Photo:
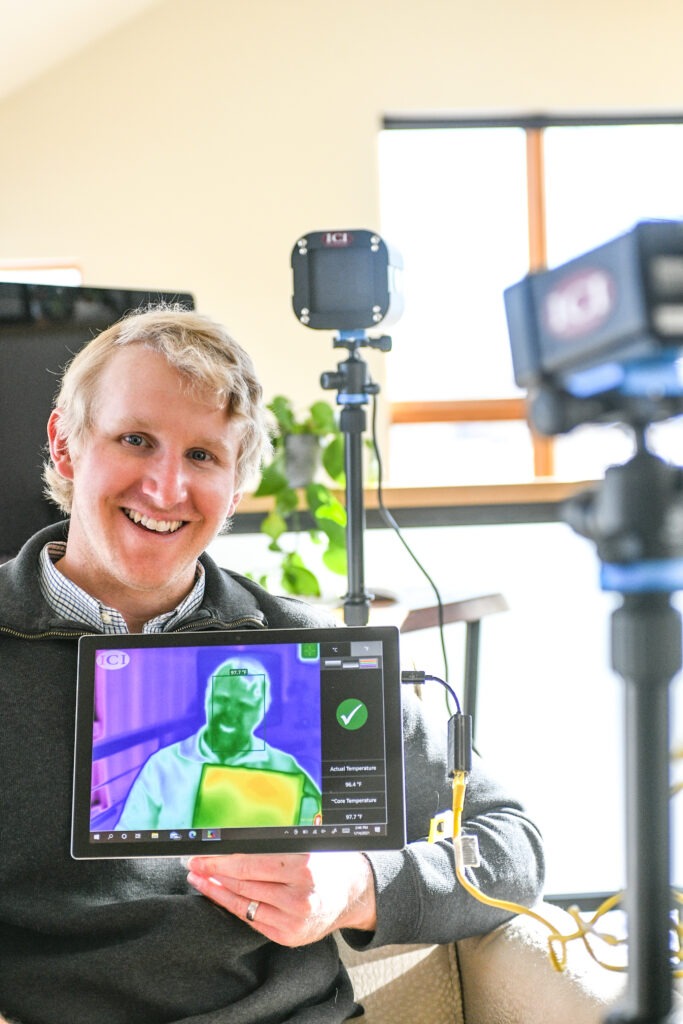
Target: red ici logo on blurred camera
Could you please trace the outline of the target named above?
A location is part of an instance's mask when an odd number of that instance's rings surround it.
[[[573,339],[592,332],[606,320],[614,308],[616,293],[615,283],[610,274],[600,268],[595,268],[577,272],[568,276],[546,294],[544,301],[544,318],[546,330],[557,338],[564,340]]]
[[[108,670],[121,669],[128,665],[130,661],[130,655],[124,651],[113,650],[109,651],[99,651],[96,656],[96,660],[97,664],[100,668]]]

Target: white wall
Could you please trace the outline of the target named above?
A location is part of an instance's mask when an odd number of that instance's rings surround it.
[[[0,104],[0,259],[47,256],[74,257],[82,266],[86,284],[193,290],[202,309],[224,321],[255,355],[269,396],[281,389],[307,400],[316,395],[319,372],[333,367],[330,335],[301,328],[291,312],[289,254],[299,234],[327,227],[378,227],[376,139],[383,114],[409,112],[484,112],[678,108],[683,98],[683,75],[678,44],[683,30],[683,7],[668,0],[615,0],[544,3],[539,0],[482,0],[475,4],[454,0],[166,0]],[[380,357],[370,363],[381,381],[385,363]]]

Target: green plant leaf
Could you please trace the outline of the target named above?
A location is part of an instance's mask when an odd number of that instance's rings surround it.
[[[343,527],[333,522],[320,520],[319,525],[321,530],[326,536],[328,543],[328,548],[334,547],[346,551],[346,532]]]
[[[322,400],[312,403],[303,415],[298,415],[290,399],[278,394],[267,406],[274,420],[272,441],[274,456],[263,470],[255,496],[271,498],[271,510],[262,523],[260,530],[270,538],[269,549],[281,557],[281,585],[286,592],[306,596],[319,596],[320,585],[314,571],[304,564],[299,554],[280,547],[279,539],[286,533],[305,533],[317,544],[323,546],[323,551],[315,556],[315,565],[322,559],[327,568],[338,574],[346,573],[346,509],[326,484],[316,482],[305,487],[306,505],[302,501],[302,490],[290,487],[285,461],[285,439],[291,435],[312,434],[318,439],[324,469],[328,479],[338,486],[344,484],[344,439],[336,420],[336,410],[330,403]],[[311,513],[304,526],[304,507]]]
[[[287,530],[287,523],[283,516],[275,511],[271,511],[263,520],[260,528],[263,533],[270,537],[273,542],[277,541],[280,536]],[[271,544],[271,550],[278,550],[273,548]]]
[[[297,492],[288,486],[286,486],[275,495],[275,511],[283,517],[288,517],[298,508],[299,502],[299,498]]]
[[[316,509],[323,505],[328,503],[333,497],[328,487],[324,484],[317,482],[307,484],[304,490],[307,504],[311,512],[315,514]]]
[[[330,502],[318,504],[312,513],[317,524],[322,529],[326,529],[326,524],[335,524],[342,528],[346,526],[347,521],[346,508],[334,498]]]
[[[253,493],[257,497],[275,495],[288,486],[286,478],[283,471],[284,460],[276,458],[262,469],[259,485]]]
[[[321,400],[313,403],[310,407],[310,411],[309,420],[311,432],[321,436],[334,433],[338,430],[336,422],[334,410],[327,402]]]
[[[340,522],[335,516],[327,516],[323,514],[326,510],[320,510],[320,514],[316,519],[316,524],[321,531],[324,532],[327,537],[332,540],[340,546],[345,546],[346,540],[346,522]]]
[[[331,479],[343,486],[345,479],[345,445],[343,435],[338,435],[331,440],[322,451],[322,464],[325,470]]]
[[[297,425],[294,411],[290,400],[284,396],[280,395],[274,397],[267,407],[275,417],[279,430],[283,434],[294,433],[300,431],[301,427]]]
[[[330,546],[323,554],[322,558],[323,562],[328,569],[333,572],[340,575],[346,575],[348,563],[346,547]]]
[[[305,596],[320,596],[320,586],[317,578],[304,564],[302,558],[296,553],[291,553],[284,558],[282,565],[282,573],[281,582],[286,592]]]
[[[316,518],[320,510],[325,509],[325,514],[327,518],[333,518],[340,522],[346,522],[346,512],[344,507],[326,485],[318,482],[314,482],[305,488],[306,499],[309,509]]]

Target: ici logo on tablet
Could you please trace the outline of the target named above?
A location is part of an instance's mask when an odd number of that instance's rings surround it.
[[[97,665],[101,668],[110,670],[123,668],[128,665],[130,661],[130,657],[128,653],[124,651],[114,650],[97,651],[96,659]]]

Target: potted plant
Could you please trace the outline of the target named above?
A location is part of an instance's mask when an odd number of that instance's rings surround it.
[[[285,592],[302,596],[321,596],[321,586],[316,572],[306,564],[299,550],[298,537],[306,533],[316,542],[325,544],[320,558],[325,567],[335,573],[345,575],[347,571],[346,528],[346,510],[330,487],[344,487],[344,438],[336,422],[334,410],[326,401],[317,401],[310,405],[302,416],[297,415],[290,400],[279,394],[267,405],[275,423],[272,435],[273,453],[271,461],[263,467],[259,484],[253,495],[273,498],[273,506],[262,522],[261,529],[270,539],[269,549],[280,554],[280,585]],[[298,534],[293,548],[284,546],[285,534]]]

